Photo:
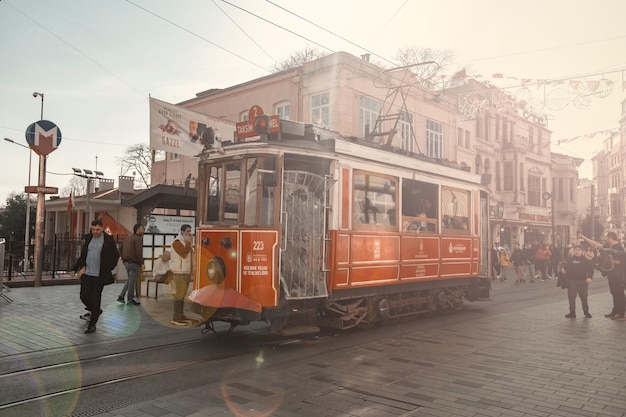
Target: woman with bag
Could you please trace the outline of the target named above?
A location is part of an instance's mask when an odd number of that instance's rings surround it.
[[[507,274],[506,272],[508,268],[510,261],[509,257],[506,252],[504,248],[501,248],[499,254],[499,259],[501,271],[501,276],[500,280],[503,282],[507,280]]]

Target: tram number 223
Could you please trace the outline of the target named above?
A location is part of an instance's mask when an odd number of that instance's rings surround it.
[[[264,250],[264,242],[262,241],[253,241],[253,250],[256,251],[260,251]]]

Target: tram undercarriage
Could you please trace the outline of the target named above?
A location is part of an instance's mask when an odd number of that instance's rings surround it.
[[[235,308],[212,308],[194,304],[193,310],[204,318],[203,323],[205,327],[204,332],[211,331],[217,335],[214,325],[217,321],[230,323],[229,334],[236,326],[249,324],[254,321],[264,321],[270,324],[271,332],[289,336],[316,333],[322,328],[331,328],[341,330],[347,330],[353,328],[368,328],[379,322],[395,320],[429,314],[439,311],[447,311],[462,310],[464,303],[464,298],[472,301],[476,300],[474,286],[459,286],[414,290],[382,295],[378,294],[338,300],[319,299],[301,300],[283,300],[280,308],[264,309],[261,313]]]
[[[429,314],[436,311],[459,310],[463,308],[463,300],[468,287],[449,287],[429,290],[421,290],[390,294],[383,296],[378,295],[356,299],[337,301],[325,301],[319,320],[321,327],[329,327],[344,330],[356,327],[369,327],[378,322],[403,318],[413,316]]]

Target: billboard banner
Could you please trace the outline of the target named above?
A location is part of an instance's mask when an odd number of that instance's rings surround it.
[[[233,122],[199,113],[150,97],[150,148],[187,156],[196,156],[205,148],[209,149],[217,145],[221,141],[233,141],[235,126]]]
[[[158,215],[150,215],[148,218],[148,222],[143,233],[150,234],[178,234],[182,225],[187,224],[191,226],[192,230],[192,234],[195,234],[195,217],[191,216]]]

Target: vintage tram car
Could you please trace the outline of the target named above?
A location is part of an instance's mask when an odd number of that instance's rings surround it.
[[[233,327],[260,320],[271,322],[272,329],[286,334],[317,331],[321,325],[344,329],[369,326],[379,321],[449,309],[462,309],[464,298],[471,301],[488,298],[490,282],[487,277],[488,233],[488,192],[481,184],[481,177],[446,161],[431,159],[367,140],[342,137],[336,133],[311,125],[281,120],[280,132],[252,140],[219,143],[199,156],[198,193],[194,288],[189,297],[194,311],[202,315],[206,328],[214,331],[214,322],[228,322]]]

